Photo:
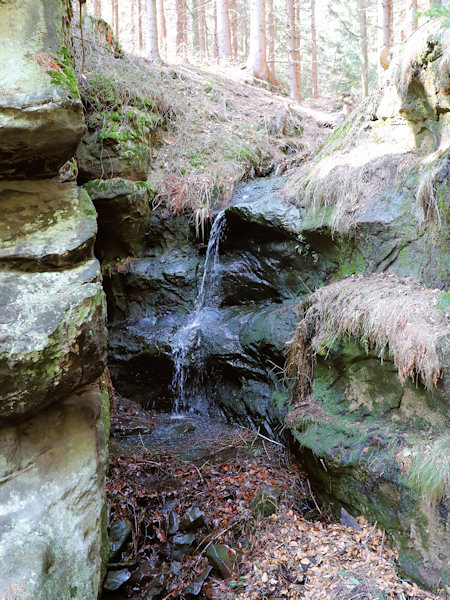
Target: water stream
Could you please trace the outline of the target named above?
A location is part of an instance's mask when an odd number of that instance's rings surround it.
[[[217,307],[218,300],[216,292],[218,283],[220,279],[220,266],[219,249],[220,241],[225,225],[225,211],[221,211],[217,216],[211,229],[205,258],[204,269],[199,289],[194,305],[194,310],[188,317],[187,322],[177,330],[173,340],[172,349],[172,354],[174,366],[174,375],[172,381],[172,389],[174,397],[173,409],[175,413],[192,412],[201,414],[207,407],[207,400],[201,392],[202,353],[201,326],[209,311]],[[195,357],[197,377],[188,377],[189,363],[193,353]]]

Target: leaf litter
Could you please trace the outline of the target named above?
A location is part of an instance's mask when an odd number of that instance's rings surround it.
[[[142,430],[158,427],[159,415],[141,409],[139,405],[119,399],[112,417],[113,447],[107,484],[109,524],[122,519],[131,524],[132,534],[112,568],[126,567],[132,575],[117,592],[105,592],[104,599],[153,599],[187,598],[234,600],[389,600],[443,600],[445,592],[433,593],[421,589],[413,582],[401,579],[396,569],[397,549],[391,548],[383,531],[358,516],[359,530],[343,524],[320,507],[305,472],[290,459],[286,449],[246,429],[219,425],[200,435],[193,424],[177,437],[185,439],[184,449],[200,444],[201,452],[188,454],[166,444],[149,450],[145,435],[138,434],[141,443],[129,448],[120,446],[120,440],[126,438],[126,427],[137,420]],[[266,489],[279,490],[274,513],[265,518],[255,508],[255,500]],[[212,546],[226,549],[230,576],[224,579],[208,558]],[[183,517],[193,513],[201,516],[193,529],[183,523]],[[177,544],[177,540],[190,542],[189,546]]]

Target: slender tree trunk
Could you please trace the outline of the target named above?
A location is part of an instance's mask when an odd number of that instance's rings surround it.
[[[417,30],[418,26],[417,12],[418,8],[417,0],[411,0],[410,11],[411,9],[411,31],[413,31]]]
[[[101,18],[101,0],[94,0],[93,4],[93,8],[94,16],[98,18]]]
[[[192,21],[192,41],[193,51],[196,56],[199,52],[199,36],[198,13],[198,0],[192,0],[192,9],[191,13]]]
[[[205,18],[205,7],[204,0],[198,0],[198,21],[199,43],[199,52],[202,59],[206,57],[206,41]]]
[[[275,49],[275,37],[274,14],[274,4],[273,0],[267,0],[267,21],[268,43],[268,59],[270,67],[269,68],[274,71]]]
[[[143,26],[142,21],[142,0],[138,0],[138,38],[139,50],[142,51],[144,50]]]
[[[164,58],[167,58],[167,32],[165,16],[164,5],[164,0],[156,0],[157,13],[158,35],[160,45],[161,53]]]
[[[155,62],[161,62],[161,58],[159,53],[158,42],[157,17],[156,0],[147,0],[147,57],[150,61]]]
[[[186,13],[185,6],[183,0],[176,0],[176,13],[177,17],[176,24],[176,51],[178,56],[185,58],[187,49],[186,46],[187,39],[186,32]]]
[[[318,73],[317,50],[317,44],[316,23],[315,4],[315,0],[311,0],[311,28],[312,50],[312,63],[311,67],[312,89],[312,95],[313,99],[318,99]]]
[[[380,57],[379,61],[382,68],[387,69],[390,63],[390,50],[393,44],[393,0],[381,0],[379,12],[381,18],[380,39]]]
[[[218,34],[217,11],[217,6],[216,2],[213,2],[213,37],[213,50],[212,55],[215,60],[218,60],[219,56],[218,39]]]
[[[367,23],[366,4],[366,0],[358,0],[359,21],[360,35],[361,70],[361,75],[362,95],[367,98],[368,95],[368,56],[367,33]]]
[[[231,36],[232,56],[233,60],[236,60],[238,56],[238,31],[237,33],[238,25],[238,19],[237,4],[236,0],[229,0],[230,23],[231,29]]]
[[[228,0],[217,0],[217,36],[219,60],[221,62],[229,62],[232,56],[231,39],[229,13]]]
[[[287,23],[288,43],[289,65],[290,97],[299,102],[302,100],[301,84],[301,73],[299,37],[297,31],[296,5],[295,0],[287,0]]]
[[[276,86],[277,84],[275,77],[269,69],[267,62],[266,49],[265,9],[265,0],[251,0],[250,9],[250,40],[249,63],[249,67],[254,77],[264,80]]]
[[[119,18],[118,1],[120,0],[112,0],[112,16],[113,28],[116,39],[117,41],[119,37]]]

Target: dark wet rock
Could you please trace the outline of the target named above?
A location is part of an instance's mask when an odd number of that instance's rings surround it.
[[[237,554],[230,546],[223,544],[211,544],[206,551],[206,556],[211,564],[225,579],[231,577],[237,560]]]
[[[174,535],[178,532],[180,525],[180,521],[178,515],[174,511],[170,511],[167,520],[167,530],[169,535]]]
[[[119,570],[109,571],[106,576],[103,586],[104,590],[111,591],[115,591],[119,589],[122,585],[130,579],[131,575],[130,571],[127,569],[121,569]]]
[[[149,192],[145,182],[135,182],[114,178],[115,179],[90,181],[83,186],[91,198],[97,211],[99,232],[96,242],[96,254],[102,262],[114,261],[123,257],[139,255],[142,251],[148,229],[148,224],[150,212],[149,199]]]
[[[121,551],[130,536],[132,531],[132,527],[130,523],[126,521],[121,519],[121,520],[116,521],[111,525],[109,534],[110,544],[110,560],[112,561],[116,558],[120,556]]]
[[[195,535],[191,533],[186,533],[184,534],[180,533],[175,535],[173,539],[173,559],[175,560],[182,561],[185,556],[190,553],[193,547],[195,540]]]
[[[201,510],[197,507],[191,507],[183,516],[180,522],[180,529],[184,531],[193,531],[201,527],[204,523],[204,516]]]
[[[194,596],[198,596],[202,589],[204,583],[207,578],[212,570],[212,566],[208,566],[202,573],[195,577],[193,581],[186,587],[186,593]]]
[[[145,599],[150,600],[158,596],[164,591],[167,579],[167,575],[165,573],[161,573],[155,577],[146,590],[146,594]]]
[[[252,513],[255,518],[266,518],[275,513],[278,509],[281,496],[281,489],[273,485],[264,485],[252,502],[251,502],[250,506]]]

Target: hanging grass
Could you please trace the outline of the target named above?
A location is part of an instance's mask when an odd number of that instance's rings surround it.
[[[441,377],[450,334],[449,314],[439,304],[446,296],[442,291],[425,288],[412,278],[403,278],[387,274],[371,275],[355,275],[318,290],[307,299],[302,306],[302,318],[288,347],[287,374],[297,397],[304,397],[310,392],[313,375],[315,353],[326,354],[337,341],[349,335],[368,349],[379,352],[379,357],[391,356],[402,384],[409,378],[415,381],[420,379],[429,390],[437,385]]]

